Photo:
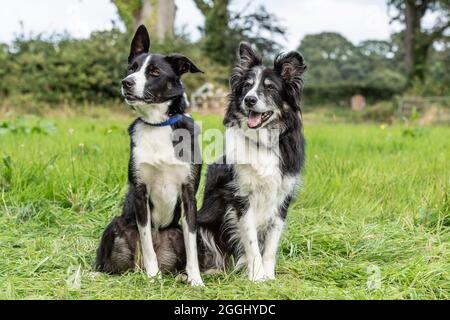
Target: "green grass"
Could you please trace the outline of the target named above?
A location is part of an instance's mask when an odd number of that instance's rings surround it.
[[[126,128],[130,119],[110,118],[55,118],[56,132],[48,134],[46,130],[0,132],[0,299],[28,298],[87,299],[247,299],[255,298],[292,299],[344,298],[355,299],[450,299],[450,128],[440,127],[423,128],[411,134],[400,125],[383,129],[373,124],[306,124],[307,162],[304,174],[304,186],[290,209],[286,228],[279,252],[276,281],[254,284],[249,282],[243,274],[237,273],[204,276],[205,288],[191,288],[168,274],[152,282],[139,272],[115,276],[94,273],[91,267],[102,230],[112,217],[119,214],[125,190],[129,144]],[[221,117],[203,117],[203,128],[220,127]],[[379,278],[380,287],[367,286],[368,281]]]

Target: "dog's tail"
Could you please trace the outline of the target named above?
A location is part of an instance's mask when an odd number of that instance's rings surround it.
[[[97,252],[94,268],[99,271],[111,274],[117,274],[143,267],[142,255],[137,226],[133,223],[127,223],[122,216],[114,218],[104,231]],[[153,244],[157,257],[159,269],[163,272],[174,272],[182,270],[185,265],[186,257],[182,231],[176,227],[171,227],[160,231],[152,233]]]
[[[205,228],[200,227],[198,230],[198,244],[200,261],[199,261],[201,270],[204,272],[209,273],[217,271],[225,271],[227,268],[227,255],[221,250],[216,241],[214,234],[209,230]]]

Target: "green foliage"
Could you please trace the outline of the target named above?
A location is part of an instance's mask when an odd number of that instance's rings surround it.
[[[13,98],[15,103],[32,105],[34,101],[52,104],[74,104],[86,102],[95,103],[104,103],[108,101],[120,101],[119,89],[121,80],[125,74],[131,39],[129,34],[125,34],[116,29],[109,31],[93,33],[89,39],[78,40],[65,37],[60,38],[55,36],[49,39],[44,39],[39,36],[30,40],[19,38],[10,46],[0,45],[0,75],[2,79],[0,83],[0,98]],[[162,53],[178,52],[189,56],[206,74],[184,75],[183,80],[189,92],[207,81],[226,85],[228,73],[226,69],[211,62],[194,43],[189,42],[184,36],[174,37],[161,42],[152,38],[151,51]]]
[[[388,5],[396,10],[391,10],[394,14],[391,18],[391,22],[396,21],[404,24],[404,30],[400,33],[404,44],[406,73],[408,77],[408,85],[411,86],[414,81],[423,82],[429,75],[427,72],[427,67],[430,62],[430,52],[434,50],[433,46],[439,41],[448,41],[449,37],[447,32],[450,28],[450,2],[447,0],[421,0],[417,1],[413,0],[387,0]],[[429,15],[433,15],[432,23],[424,23],[425,17]]]
[[[204,38],[202,42],[204,52],[208,54],[214,61],[224,65],[229,61],[229,53],[231,49],[231,45],[229,41],[231,31],[229,27],[229,13],[228,8],[229,0],[217,0],[211,1],[195,0],[197,6],[203,14],[205,19],[203,30],[204,34]]]
[[[405,80],[395,62],[396,55],[391,43],[384,41],[366,41],[356,46],[338,33],[326,33],[305,36],[298,49],[306,58],[307,63],[310,67],[306,75],[307,89],[319,96],[326,95],[332,99],[347,98],[354,94],[360,93],[372,98],[385,99],[402,90]],[[333,91],[337,92],[336,96]]]
[[[411,114],[407,117],[403,117],[404,124],[404,128],[402,132],[403,136],[408,137],[414,138],[417,137],[421,137],[426,131],[427,133],[427,128],[422,127],[418,123],[420,117],[419,113],[415,107],[411,110]]]
[[[142,5],[142,0],[111,0],[117,8],[118,12],[119,15],[126,28],[129,32],[133,32],[134,30],[134,14],[141,9]]]
[[[413,96],[448,96],[450,91],[450,72],[448,72],[450,61],[450,41],[442,41],[439,46],[439,50],[432,50],[429,54],[429,60],[427,64],[426,71],[427,77],[422,81],[416,78],[417,79],[412,80],[410,86],[407,91],[406,94]]]
[[[12,182],[13,170],[13,165],[10,155],[6,155],[2,157],[3,167],[0,172],[1,173],[0,178],[0,189],[4,190],[8,190]]]
[[[91,101],[102,101],[118,96],[119,82],[124,73],[126,59],[128,51],[127,38],[117,30],[106,32],[95,32],[89,39],[81,40],[66,38],[59,39],[53,38],[45,40],[40,37],[31,40],[17,39],[13,44],[6,55],[0,57],[7,61],[0,61],[5,73],[5,80],[0,83],[0,91],[5,95],[24,95],[31,94],[36,100],[52,103]]]
[[[252,43],[262,53],[264,57],[272,57],[279,52],[281,48],[276,38],[283,37],[286,31],[276,16],[268,12],[263,5],[259,7],[253,12],[247,13],[245,11],[237,13],[231,12],[228,7],[230,2],[229,0],[214,0],[210,1],[200,0],[194,0],[199,10],[203,13],[205,20],[204,28],[202,28],[203,34],[202,44],[203,54],[207,56],[220,65],[230,67],[235,63],[238,44],[242,41],[246,41]]]
[[[363,120],[370,121],[386,123],[392,123],[394,119],[396,111],[396,106],[394,102],[388,102],[379,102],[374,105],[369,106],[365,107],[363,111],[361,116]]]
[[[362,94],[371,101],[385,100],[403,92],[407,83],[403,61],[404,57],[400,36],[396,34],[392,36],[391,41],[365,41],[355,45],[339,34],[326,32],[318,34],[305,36],[301,42],[298,50],[303,53],[309,68],[306,74],[306,84],[305,95],[310,102],[319,103],[326,101],[347,101],[353,94]],[[417,94],[444,95],[448,93],[450,89],[449,73],[444,71],[448,60],[450,50],[445,45],[443,49],[433,49],[431,54],[433,58],[427,69],[428,77],[425,87],[421,82],[419,87],[423,90]]]
[[[41,119],[36,117],[30,118],[19,117],[14,120],[8,120],[0,121],[0,136],[5,135],[10,133],[15,134],[30,134],[34,133],[43,134],[47,135],[52,134],[56,131],[56,127],[54,123],[50,121]]]
[[[234,44],[232,52],[233,56],[233,60],[230,60],[230,63],[235,63],[236,49],[240,41],[245,41],[250,43],[257,48],[264,58],[271,62],[276,55],[284,50],[278,40],[285,38],[286,30],[281,21],[278,17],[271,13],[262,5],[253,12],[247,14],[244,12],[234,15],[231,21],[231,27],[235,40],[231,42]]]

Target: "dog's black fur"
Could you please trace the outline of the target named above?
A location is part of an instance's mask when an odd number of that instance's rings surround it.
[[[180,80],[181,75],[187,72],[201,72],[188,58],[179,54],[163,55],[149,53],[150,40],[146,29],[142,26],[137,30],[131,46],[127,76],[122,82],[122,93],[128,104],[134,109],[143,113],[130,126],[128,130],[130,137],[130,158],[128,168],[128,191],[126,195],[121,216],[114,218],[104,231],[97,252],[95,266],[97,270],[109,273],[119,273],[139,267],[145,267],[142,260],[141,242],[138,225],[145,226],[148,222],[147,207],[150,211],[153,244],[158,260],[159,270],[172,272],[182,270],[187,261],[182,231],[178,223],[183,213],[190,232],[196,232],[196,193],[200,182],[201,162],[195,158],[194,150],[199,150],[198,139],[199,131],[192,118],[184,115],[186,104],[183,86]],[[190,133],[190,145],[184,145],[182,149],[184,154],[173,154],[177,158],[189,161],[190,171],[185,181],[175,181],[179,184],[176,203],[171,212],[163,212],[164,217],[155,225],[153,210],[158,206],[153,196],[156,191],[149,188],[148,179],[157,178],[144,176],[144,169],[150,166],[157,166],[155,170],[165,171],[166,176],[172,173],[171,164],[139,162],[137,153],[142,152],[139,156],[152,159],[152,155],[138,150],[144,144],[159,142],[151,141],[152,137],[145,140],[146,135],[157,132],[170,138],[176,129],[182,129]],[[171,125],[169,131],[150,126],[148,122],[154,123],[175,115],[183,115],[182,119]],[[151,104],[163,109],[162,119],[146,118],[147,114],[152,114]],[[180,143],[186,144],[187,141],[172,140],[168,153]],[[136,88],[141,85],[141,92]],[[161,183],[166,183],[162,177]],[[160,206],[165,209],[165,204]]]

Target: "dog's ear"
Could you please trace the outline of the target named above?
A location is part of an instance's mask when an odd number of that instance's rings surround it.
[[[171,54],[167,56],[166,55],[166,59],[172,67],[177,75],[180,76],[185,73],[188,72],[192,73],[196,73],[200,72],[203,73],[190,59],[180,54]]]
[[[287,99],[289,103],[295,110],[300,111],[300,105],[301,93],[303,86],[303,74],[307,68],[304,62],[303,56],[299,53],[295,51],[292,51],[285,54],[281,54],[276,57],[274,61],[274,69],[276,73],[278,73],[285,83],[285,89],[287,93]]]
[[[229,81],[232,91],[238,89],[240,81],[244,75],[247,70],[255,66],[262,64],[262,57],[256,52],[255,52],[250,44],[245,42],[241,42],[239,46],[238,53],[238,57],[239,61],[232,70]]]
[[[302,80],[302,76],[306,69],[306,65],[305,65],[303,56],[298,52],[292,51],[285,54],[281,54],[276,57],[274,61],[274,69],[281,77],[286,83],[293,83],[297,81],[301,84]]]
[[[136,57],[143,53],[148,53],[149,51],[150,43],[150,39],[149,34],[145,26],[144,25],[140,25],[136,31],[131,44],[130,55],[129,53],[128,61],[129,63]]]
[[[238,54],[239,60],[239,65],[244,68],[250,68],[254,66],[259,65],[262,63],[262,59],[260,55],[254,51],[252,47],[249,43],[245,42],[241,42],[239,46]]]

